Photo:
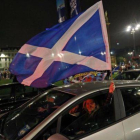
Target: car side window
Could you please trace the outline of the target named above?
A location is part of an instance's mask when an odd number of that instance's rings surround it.
[[[120,89],[122,94],[123,99],[126,113],[126,116],[129,116],[135,114],[135,113],[140,111],[140,87],[135,87],[131,88],[124,88]]]
[[[88,98],[84,98],[81,102],[77,104],[69,110],[66,114],[62,115],[61,126],[61,134],[69,138],[70,139],[74,139],[85,135],[92,132],[92,133],[96,131],[109,125],[115,121],[114,101],[111,96],[107,103],[106,101],[107,99],[109,94],[107,89],[102,95],[100,91],[99,94],[99,95],[95,97]]]

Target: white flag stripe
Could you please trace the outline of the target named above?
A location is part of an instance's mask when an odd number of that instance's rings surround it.
[[[25,54],[29,53],[30,54],[36,50],[37,48],[37,47],[32,45],[26,44],[24,44],[19,51],[19,53]]]
[[[60,61],[60,58],[57,57],[55,60],[55,61],[59,61],[64,62],[70,64],[76,64],[76,63],[81,61],[87,57],[85,56],[84,56],[73,53],[65,51],[62,51],[63,56],[62,57]]]
[[[48,53],[50,55],[52,51],[51,49],[42,47],[37,47],[32,45],[26,44],[19,50],[19,53],[25,54],[29,53],[30,55],[35,56],[40,58],[44,58],[44,57],[48,56]]]
[[[91,56],[92,57],[87,57],[82,61],[77,64],[81,65],[86,66],[92,69],[97,70],[102,70],[109,69],[110,66],[108,65],[109,64],[96,58]]]
[[[109,45],[107,31],[105,17],[103,13],[104,13],[103,6],[101,2],[100,5],[99,11],[101,24],[102,26],[101,25],[102,31],[102,33],[105,45],[106,49],[106,62],[109,63],[110,67],[111,70],[111,63],[109,49]]]
[[[53,63],[53,59],[49,60],[42,59],[42,60],[39,64],[36,70],[31,76],[27,78],[22,81],[22,84],[30,86],[32,82],[42,76],[43,74],[49,66]]]
[[[69,52],[65,51],[65,53],[63,50],[64,57],[62,57],[60,61],[60,59],[57,60],[56,58],[55,61],[59,61],[64,62],[70,64],[77,64],[89,67],[90,68],[97,70],[100,70],[100,67],[102,71],[103,70],[107,68],[109,68],[109,67],[108,63],[105,62],[99,59],[92,56],[84,56]]]
[[[52,50],[48,48],[41,47],[37,47],[37,49],[33,52],[30,54],[37,57],[44,58],[48,57],[48,60],[50,55],[51,57]]]

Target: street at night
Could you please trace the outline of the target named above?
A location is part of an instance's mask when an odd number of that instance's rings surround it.
[[[94,140],[140,140],[140,61],[140,0],[130,0],[125,1],[119,0],[40,0],[26,0],[22,1],[16,0],[12,1],[6,0],[1,0],[0,5],[0,90],[0,140]]]

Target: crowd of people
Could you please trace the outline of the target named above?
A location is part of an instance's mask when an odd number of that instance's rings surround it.
[[[9,71],[0,71],[0,80],[5,79],[12,79],[13,78],[13,74]]]

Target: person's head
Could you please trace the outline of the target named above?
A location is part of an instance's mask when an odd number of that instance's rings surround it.
[[[87,111],[88,111],[89,114],[91,114],[91,112],[95,110],[96,105],[93,99],[87,99],[87,100],[83,102],[83,108]]]

